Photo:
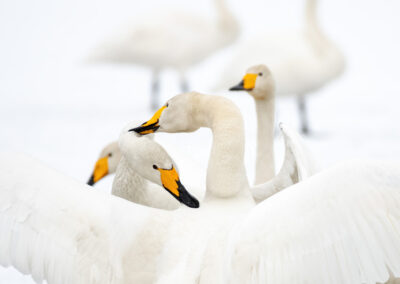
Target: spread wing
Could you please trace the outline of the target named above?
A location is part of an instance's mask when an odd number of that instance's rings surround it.
[[[230,236],[229,247],[226,263],[226,276],[230,283],[317,283],[321,284],[330,283],[352,284],[363,283],[384,283],[391,277],[400,277],[400,164],[361,162],[349,162],[317,174],[278,193],[256,206],[238,227],[233,230]]]
[[[285,141],[285,156],[283,164],[278,174],[272,179],[266,183],[255,186],[251,188],[252,194],[254,198],[257,202],[260,202],[283,189],[290,186],[311,176],[317,172],[317,168],[311,155],[307,149],[298,133],[287,125],[280,123],[280,127]]]
[[[113,196],[103,194],[92,190],[87,186],[64,176],[55,171],[44,166],[34,160],[20,155],[6,154],[0,156],[0,264],[4,266],[12,265],[24,274],[31,274],[35,281],[39,283],[46,279],[50,283],[122,283],[121,264],[120,260],[123,249],[144,227],[150,215],[164,213],[158,210],[144,207]]]

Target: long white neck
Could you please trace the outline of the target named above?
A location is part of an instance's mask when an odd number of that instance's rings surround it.
[[[143,178],[131,168],[126,160],[126,159],[123,155],[118,165],[112,187],[112,194],[128,200],[133,202],[145,205],[149,205],[150,198],[147,193],[147,181]]]
[[[313,45],[317,52],[322,53],[326,50],[327,46],[329,47],[330,43],[320,28],[318,23],[317,14],[317,0],[306,0],[305,15],[305,32],[309,37]]]
[[[307,30],[318,31],[319,31],[319,29],[317,17],[317,0],[306,0],[305,15],[305,26]]]
[[[233,41],[238,37],[239,33],[239,25],[236,19],[229,9],[228,8],[225,2],[225,0],[213,0],[215,1],[215,5],[217,16],[217,26],[219,30],[223,33],[222,35],[227,43],[229,42],[229,43]]]
[[[274,160],[274,151],[273,147],[274,131],[274,97],[273,95],[263,99],[255,99],[256,110],[257,116],[257,148],[256,167],[255,184],[258,184],[266,182],[274,177],[275,173]]]
[[[244,164],[244,128],[242,116],[238,108],[230,101],[222,97],[203,95],[199,94],[196,98],[196,107],[195,120],[200,126],[210,128],[213,134],[213,142],[208,165],[206,198],[224,198],[247,195],[251,198],[246,174]]]

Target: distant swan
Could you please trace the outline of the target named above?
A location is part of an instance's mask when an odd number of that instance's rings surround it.
[[[204,60],[218,50],[229,45],[235,41],[239,33],[238,23],[227,7],[225,0],[214,0],[217,16],[215,20],[205,17],[200,17],[196,14],[181,13],[166,11],[159,15],[147,15],[138,26],[127,27],[125,31],[120,32],[94,50],[89,59],[90,62],[103,61],[128,64],[137,64],[147,66],[152,69],[152,77],[151,106],[153,110],[159,107],[159,73],[166,68],[173,68],[180,73],[182,91],[188,91],[188,85],[185,78],[187,70],[194,65]]]
[[[301,129],[306,135],[309,131],[309,126],[306,115],[305,95],[306,95],[319,89],[343,73],[345,66],[345,60],[343,54],[338,48],[322,31],[318,24],[316,12],[317,8],[317,0],[306,0],[305,21],[305,25],[303,29],[299,31],[294,31],[290,33],[280,32],[269,34],[259,34],[250,39],[245,41],[238,47],[238,51],[234,56],[231,63],[227,65],[221,78],[219,78],[217,89],[223,89],[236,83],[237,79],[248,66],[263,63],[267,65],[271,70],[276,83],[276,91],[277,95],[296,95],[300,114]]]

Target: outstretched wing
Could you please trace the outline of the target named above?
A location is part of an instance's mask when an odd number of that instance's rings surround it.
[[[251,191],[254,198],[257,202],[260,202],[283,189],[292,185],[309,177],[317,172],[317,167],[311,155],[305,146],[301,138],[297,132],[288,126],[282,123],[279,125],[283,135],[285,143],[285,156],[283,164],[277,176],[265,183],[252,187]]]
[[[93,191],[90,187],[66,177],[25,156],[8,154],[0,156],[0,264],[4,266],[12,265],[24,274],[31,274],[35,281],[39,283],[46,279],[50,283],[121,283],[123,278],[120,259],[124,246],[128,244],[143,227],[150,215],[158,214],[158,210],[137,205],[119,198]]]
[[[317,174],[280,192],[259,204],[230,235],[228,254],[226,261],[228,283],[317,283],[321,284],[330,283],[352,284],[363,283],[385,283],[391,277],[400,277],[400,165],[365,162],[349,162]]]

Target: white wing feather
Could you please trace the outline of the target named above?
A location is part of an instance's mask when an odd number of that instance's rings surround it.
[[[122,277],[120,255],[128,241],[133,239],[135,235],[141,228],[150,213],[158,212],[158,210],[136,205],[125,200],[93,191],[90,187],[65,177],[29,158],[19,155],[0,155],[0,264],[4,266],[12,265],[24,274],[31,274],[35,281],[39,283],[46,279],[50,283],[122,283]]]
[[[315,175],[278,193],[259,204],[231,234],[227,259],[226,276],[229,283],[317,283],[321,284],[330,283],[352,284],[363,283],[385,283],[391,277],[400,277],[400,164],[360,162],[348,162]]]
[[[285,142],[285,156],[283,164],[278,174],[272,179],[266,183],[255,186],[251,188],[252,194],[256,201],[260,202],[283,189],[303,180],[311,176],[317,172],[318,168],[311,155],[297,132],[290,127],[280,122],[280,126]]]

